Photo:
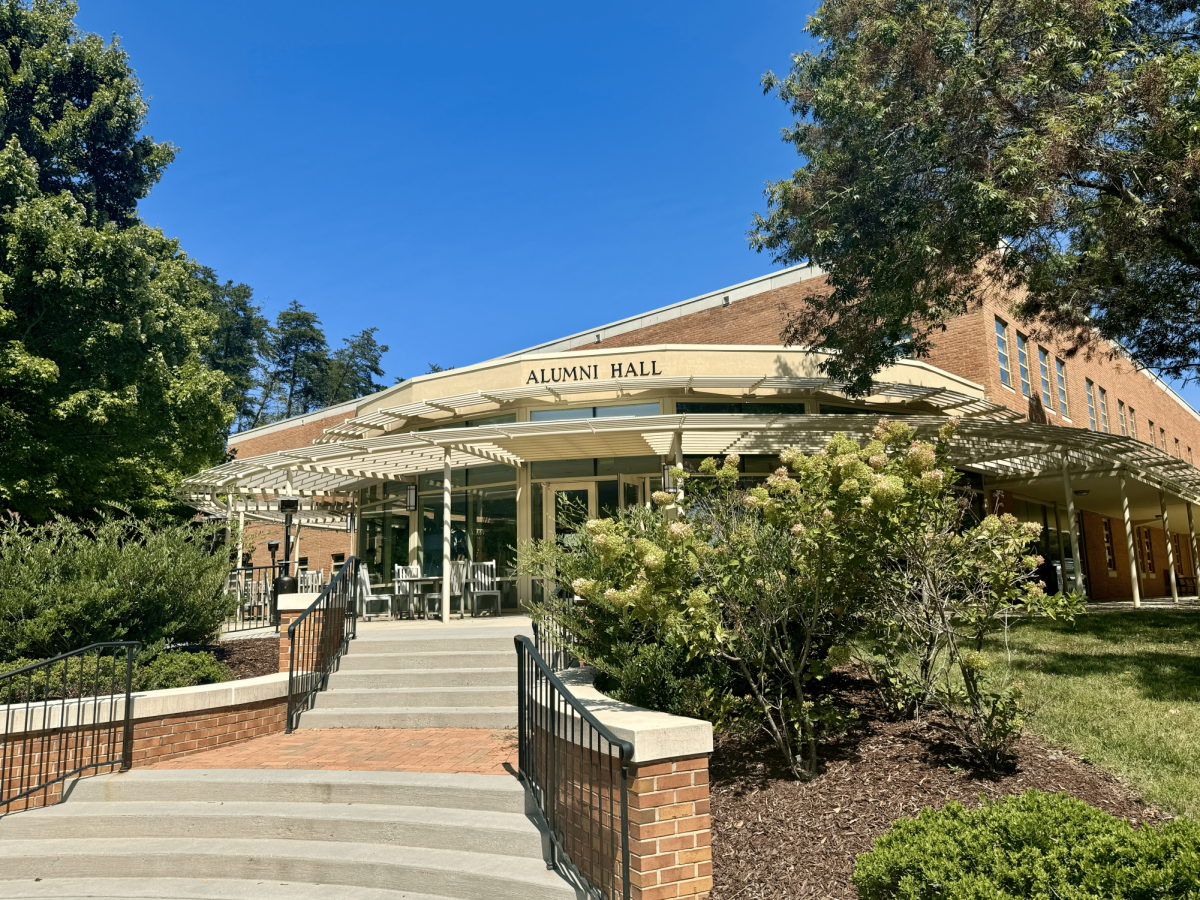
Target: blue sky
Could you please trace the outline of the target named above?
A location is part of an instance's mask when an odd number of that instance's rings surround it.
[[[764,70],[786,71],[791,53],[809,45],[802,26],[817,2],[494,3],[244,2],[164,3],[159,0],[80,0],[79,26],[106,36],[119,34],[151,99],[148,133],[179,146],[178,158],[140,209],[145,220],[180,240],[185,251],[227,279],[248,283],[271,317],[294,298],[319,314],[332,345],[363,327],[378,326],[389,378],[421,374],[430,363],[459,367],[745,280],[774,269],[768,258],[750,251],[744,238],[753,212],[764,209],[763,182],[787,175],[799,159],[777,136],[790,120],[785,106],[758,87]],[[1197,406],[1200,389],[1183,394]]]
[[[184,250],[226,278],[248,283],[271,315],[295,298],[319,314],[332,343],[367,325],[379,326],[389,376],[420,374],[430,362],[461,366],[741,281],[772,269],[769,259],[749,251],[744,237],[753,212],[763,208],[763,183],[788,174],[798,158],[777,138],[788,110],[757,85],[765,69],[787,70],[790,53],[803,45],[807,7],[793,3],[463,3],[161,2],[80,0],[79,26],[106,36],[119,34],[152,101],[147,133],[180,146],[178,158],[140,209],[145,220],[181,240]]]

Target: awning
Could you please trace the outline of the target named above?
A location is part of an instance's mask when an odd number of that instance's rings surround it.
[[[314,506],[333,510],[346,502],[354,491],[382,480],[398,480],[441,470],[448,450],[452,468],[499,464],[523,466],[532,461],[597,457],[670,456],[680,440],[684,455],[773,454],[793,445],[809,452],[817,450],[839,431],[860,438],[870,432],[885,413],[873,412],[857,415],[819,415],[779,416],[687,414],[601,419],[581,419],[440,429],[322,443],[222,464],[184,480],[184,492],[189,503],[221,503],[221,495],[265,501],[283,495],[304,496]],[[1136,439],[1075,429],[979,417],[962,419],[951,448],[954,465],[986,475],[989,488],[1062,473],[1064,453],[1073,475],[1115,474],[1121,468],[1143,483],[1188,501],[1200,502],[1200,470]],[[947,420],[946,416],[921,415],[904,418],[922,437],[932,437]]]

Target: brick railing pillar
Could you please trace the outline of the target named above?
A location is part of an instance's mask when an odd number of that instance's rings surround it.
[[[711,824],[709,785],[709,756],[705,755],[657,761],[643,765],[631,764],[629,800],[631,884],[633,900],[678,900],[682,898],[707,898],[712,888]]]
[[[279,633],[280,637],[279,648],[279,672],[288,672],[290,665],[290,655],[291,649],[288,634],[288,626],[300,616],[303,610],[280,611]]]

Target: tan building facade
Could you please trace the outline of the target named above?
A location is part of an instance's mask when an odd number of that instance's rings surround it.
[[[262,544],[279,530],[270,504],[280,495],[299,496],[309,511],[298,553],[311,569],[331,569],[354,552],[367,561],[374,583],[388,585],[395,565],[416,565],[427,575],[441,575],[442,559],[496,562],[501,571],[511,571],[519,543],[568,527],[559,513],[572,505],[591,516],[641,502],[662,482],[662,465],[737,450],[750,479],[773,470],[779,450],[790,443],[815,449],[834,432],[866,433],[882,415],[909,417],[918,430],[935,428],[950,415],[963,422],[956,463],[994,506],[1045,525],[1042,551],[1068,582],[1076,577],[1094,600],[1127,599],[1135,594],[1148,597],[1195,593],[1195,542],[1189,526],[1192,500],[1200,501],[1200,476],[1191,461],[1200,448],[1200,416],[1162,383],[1121,356],[1069,354],[1052,342],[1038,341],[1010,315],[1003,297],[992,298],[951,323],[928,360],[905,360],[878,375],[872,396],[853,400],[820,372],[821,354],[778,344],[787,315],[828,285],[818,270],[794,268],[482,363],[416,378],[357,402],[233,436],[234,461],[189,480],[195,503],[245,516],[256,563],[264,562]],[[537,587],[512,576],[505,587],[508,608],[533,597]]]

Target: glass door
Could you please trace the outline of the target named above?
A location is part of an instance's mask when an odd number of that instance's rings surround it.
[[[580,483],[558,484],[548,485],[547,497],[544,503],[545,517],[545,535],[554,535],[556,540],[566,542],[579,530],[588,519],[595,517],[597,504],[595,483],[582,482]]]
[[[643,490],[644,477],[634,475],[628,476],[624,474],[621,478],[621,508],[626,509],[634,508],[644,503]]]

